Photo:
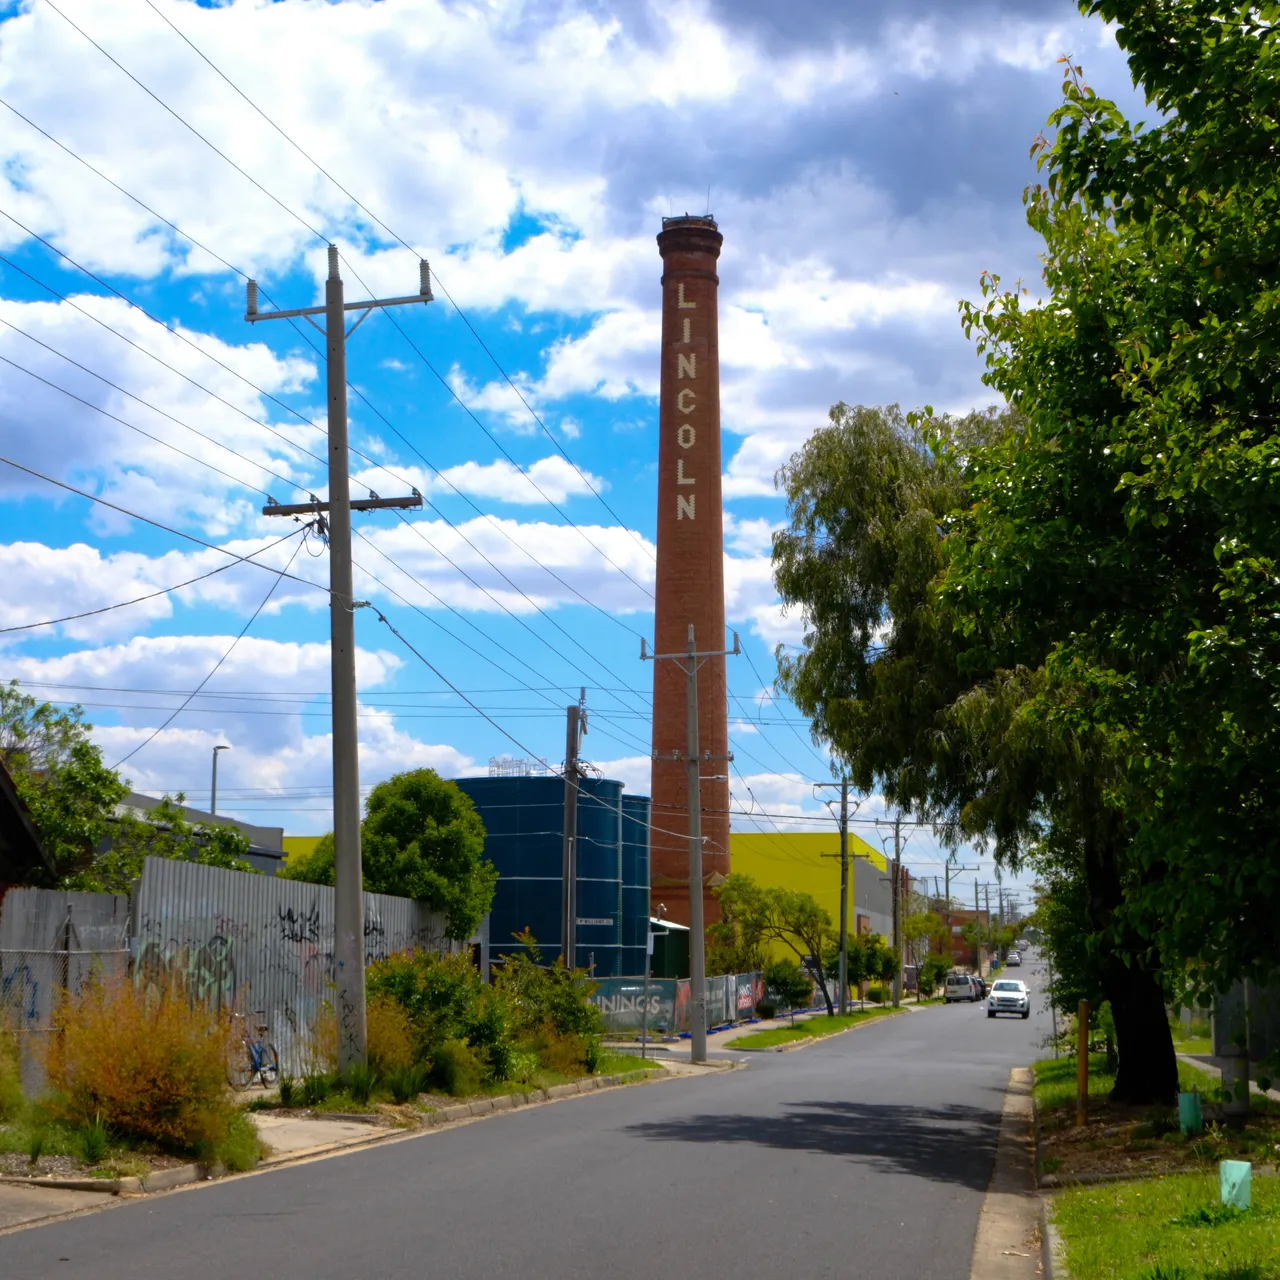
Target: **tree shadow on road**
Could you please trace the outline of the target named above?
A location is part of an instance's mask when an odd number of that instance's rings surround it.
[[[985,1191],[991,1175],[1000,1123],[1000,1113],[967,1106],[880,1105],[841,1101],[810,1101],[791,1104],[783,1115],[707,1114],[629,1125],[626,1131],[635,1136],[658,1141],[741,1143],[792,1151],[803,1151],[877,1163],[900,1173]]]

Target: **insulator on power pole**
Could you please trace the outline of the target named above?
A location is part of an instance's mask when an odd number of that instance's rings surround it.
[[[428,260],[420,259],[420,294],[425,300],[429,301],[433,300],[433,295],[430,280],[430,269]]]
[[[246,287],[247,293],[246,314],[252,316],[258,314],[258,285],[256,280],[249,279]]]
[[[337,246],[330,244],[328,247],[328,256],[329,278],[335,280],[339,278],[339,252]]]

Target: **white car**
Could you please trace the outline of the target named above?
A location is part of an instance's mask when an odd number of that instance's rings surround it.
[[[995,1018],[999,1013],[1018,1014],[1025,1020],[1030,1014],[1030,1001],[1027,987],[1021,981],[1002,979],[994,982],[987,1000],[987,1018]]]
[[[972,977],[967,974],[949,974],[946,979],[944,990],[944,1003],[961,1002],[975,1002],[981,999],[978,993],[978,988]]]
[[[1020,953],[1017,950],[1009,952],[1006,963],[1008,967],[1016,967],[1021,966],[1022,961]]]

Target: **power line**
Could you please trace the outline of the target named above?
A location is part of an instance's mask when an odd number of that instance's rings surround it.
[[[169,114],[209,148],[318,239],[327,243],[327,238],[314,226],[255,179],[124,66],[86,32],[68,17],[49,0],[45,0],[51,8]],[[453,398],[507,459],[519,469],[518,465],[505,448],[462,400],[447,379],[434,367],[421,350],[409,337],[394,316],[388,314],[387,318],[419,359],[432,373]],[[653,595],[612,559],[604,550],[597,546],[557,503],[553,502],[531,476],[527,476],[529,482],[558,514],[599,554],[613,567],[643,592]],[[351,262],[344,258],[354,277],[363,287],[368,288]],[[464,315],[464,322],[471,328],[470,323]]]
[[[86,32],[71,20],[51,3],[50,7],[54,8],[56,12],[97,49],[123,73],[127,76],[140,88],[156,101],[167,112],[182,124],[201,141],[235,169],[253,185],[264,194],[266,195],[284,211],[286,212],[303,226],[310,232],[318,238],[324,239],[323,235],[305,219],[298,214],[280,199],[272,194],[269,190],[250,175],[223,152],[198,130],[193,126],[149,88],[145,85],[116,59],[111,55],[95,40]],[[457,306],[456,302],[452,298],[441,282],[441,288],[454,306],[461,318],[463,318],[464,322],[493,362],[516,393],[543,430],[553,442],[557,448],[575,469],[589,487],[596,495],[614,518],[618,520],[621,527],[626,528],[629,534],[634,538],[637,536],[617,514],[594,488],[590,483],[589,479],[585,476],[573,461],[563,447],[554,437],[542,422],[536,413],[528,403],[519,389],[502,368],[500,364],[476,331],[467,318]],[[472,419],[490,439],[494,444],[513,465],[518,465],[502,445],[488,430],[484,425],[461,399],[457,393],[447,380],[443,378],[439,371],[435,369],[425,355],[409,337],[398,323],[393,317],[389,317],[401,335],[418,357],[446,388],[450,394],[468,414]],[[653,594],[635,579],[624,569],[613,560],[603,549],[596,545],[592,539],[586,535],[585,531],[580,528],[576,523],[572,521],[559,505],[551,500],[547,494],[529,477],[529,482],[548,502],[554,510],[564,518],[569,526],[575,529],[584,540],[614,568],[635,585],[639,589],[646,594]],[[201,53],[200,56],[220,75],[239,93],[244,97],[246,101],[250,101],[237,86],[234,85],[218,68],[214,67],[214,64]],[[378,220],[375,215],[369,214],[375,221],[379,221],[379,225],[383,225],[386,230],[396,239],[407,248],[412,248],[408,244],[399,237],[395,235]],[[188,39],[175,27],[173,28],[198,54],[200,50],[195,50],[194,44]],[[771,743],[772,747],[787,764],[793,766],[779,750],[776,745]],[[335,181],[335,185],[340,185],[325,171],[318,165],[315,166],[332,181]],[[262,114],[264,118],[269,120],[256,104],[250,103],[259,114]],[[282,136],[289,137],[275,125],[274,121],[269,121],[276,130],[281,132]],[[316,164],[305,152],[301,152],[301,148],[297,148],[312,164]],[[352,266],[352,271],[358,281],[360,278],[358,272]],[[350,193],[345,191],[345,189],[340,187],[349,198],[355,199]],[[292,139],[288,139],[292,145],[296,146],[297,144],[293,143]],[[375,463],[372,465],[382,466],[382,464]],[[814,751],[815,758],[820,759]],[[616,623],[621,621],[615,618]],[[547,566],[540,566],[545,569]],[[575,591],[575,594],[582,594]],[[523,596],[526,593],[520,592]],[[430,467],[430,462],[426,464]],[[422,461],[426,462],[425,457]],[[173,26],[170,22],[168,25]],[[365,207],[360,205],[362,209]],[[366,208],[365,212],[369,212]],[[637,694],[634,696],[642,696]],[[812,751],[812,747],[808,748]],[[356,201],[357,205],[360,202]],[[402,440],[405,437],[401,436]],[[757,678],[759,678],[757,671]],[[159,15],[162,17],[165,15]],[[167,23],[169,21],[165,19]],[[172,226],[173,224],[167,224]],[[797,734],[797,738],[800,736]],[[648,550],[647,546],[646,551]]]
[[[238,485],[270,499],[271,495],[259,486],[225,471],[208,461],[188,452],[132,423],[7,357],[0,354],[0,361],[121,425]],[[267,466],[244,455],[121,387],[0,317],[0,323],[10,328],[129,398],[159,414],[210,443],[228,452],[300,492],[309,492],[305,488],[273,471]]]
[[[31,630],[78,620],[99,615],[147,601],[187,587],[233,568],[234,564],[225,564],[183,582],[125,601],[76,614],[37,622],[0,628],[0,634]],[[296,535],[295,531],[267,545],[245,559],[250,559],[281,544]],[[43,687],[36,682],[24,681],[30,687]],[[74,688],[79,686],[55,685],[47,687]],[[87,689],[94,686],[81,686]]]
[[[422,256],[416,249],[362,202],[306,151],[224,72],[167,16],[150,0],[146,0],[150,8],[247,104],[282,138],[395,241],[418,257]],[[543,432],[613,518],[634,537],[653,559],[654,554],[624,522],[565,449],[529,403],[518,386],[511,378],[437,275],[437,283],[469,331]]]
[[[301,536],[301,540],[289,560],[284,571],[280,571],[261,602],[247,621],[239,633],[195,689],[169,717],[145,739],[114,764],[111,769],[116,770],[143,749],[171,724],[226,661],[270,600],[276,589],[284,578],[301,548],[311,527],[308,523],[288,537]]]
[[[251,564],[257,568],[272,572],[308,587],[329,594],[328,589],[308,580],[258,564],[249,557],[240,556],[224,548],[140,514],[56,479],[4,456],[0,456],[0,461],[16,469],[69,492],[163,531],[224,555],[239,563]],[[252,554],[260,554],[264,548]]]

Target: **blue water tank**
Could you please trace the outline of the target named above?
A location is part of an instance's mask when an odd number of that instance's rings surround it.
[[[490,952],[493,959],[520,949],[513,936],[528,929],[536,939],[545,961],[553,960],[561,950],[561,911],[564,783],[559,777],[465,777],[456,780],[460,789],[471,798],[486,828],[485,856],[497,867],[499,878],[490,917]]]
[[[649,797],[623,794],[622,799],[622,976],[643,975],[648,962],[647,951],[647,935],[650,912],[650,821],[651,805]]]
[[[460,778],[456,784],[473,802],[486,828],[486,856],[500,873],[490,918],[490,952],[494,958],[520,950],[512,935],[528,928],[536,938],[544,961],[555,959],[562,949],[562,914],[564,783],[558,776]],[[602,978],[643,973],[644,935],[648,914],[648,798],[624,796],[622,782],[587,777],[581,780],[578,810],[576,964]]]

